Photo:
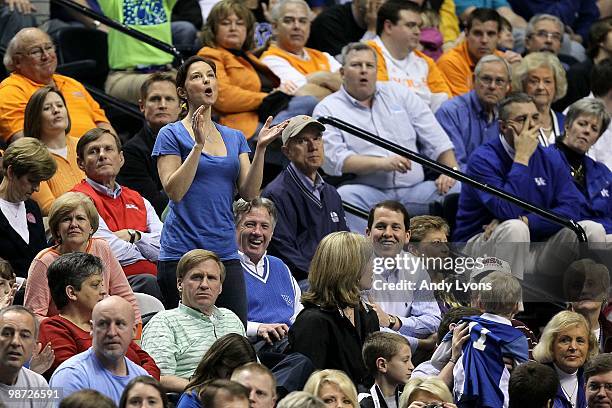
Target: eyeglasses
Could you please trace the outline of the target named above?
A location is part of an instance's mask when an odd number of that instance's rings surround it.
[[[604,387],[605,391],[608,392],[612,392],[612,383],[603,383],[601,384],[594,382],[587,384],[587,389],[592,392],[597,392],[602,388],[600,387]]]
[[[52,43],[48,43],[41,46],[34,47],[29,50],[25,52],[21,52],[18,54],[23,54],[27,55],[32,58],[37,59],[41,59],[44,53],[48,55],[53,54],[55,53],[56,49],[55,45]]]
[[[540,30],[536,32],[535,31],[535,35],[540,38],[545,39],[552,39],[552,40],[560,42],[562,38],[562,34],[557,32],[549,32],[545,30]]]
[[[488,86],[489,86],[494,83],[496,87],[501,87],[505,86],[508,82],[506,79],[500,78],[493,78],[489,76],[480,76],[482,77],[478,77],[478,79],[483,85]]]

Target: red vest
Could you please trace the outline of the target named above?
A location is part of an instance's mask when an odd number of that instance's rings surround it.
[[[124,229],[132,229],[145,232],[148,232],[147,221],[147,212],[143,198],[139,193],[126,187],[122,186],[121,194],[117,198],[113,198],[98,192],[85,180],[78,184],[71,191],[82,192],[92,199],[99,214],[112,232]],[[129,265],[122,265],[124,272],[127,276],[144,273],[148,273],[153,275],[157,275],[157,271],[155,263],[147,260],[141,260]]]

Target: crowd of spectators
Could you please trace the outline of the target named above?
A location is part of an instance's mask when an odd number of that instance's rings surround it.
[[[51,21],[36,27],[31,0],[0,0],[0,48],[7,73],[0,83],[0,407],[239,407],[464,408],[551,407],[586,408],[612,406],[612,291],[612,11],[603,0],[532,1],[396,0],[167,0],[77,0],[100,15],[102,22],[72,13],[51,12]],[[108,41],[104,89],[94,89],[79,73],[58,65],[65,46],[58,32],[73,26],[103,31]],[[182,59],[111,25],[106,18],[180,49]],[[142,113],[142,125],[136,133],[109,111],[115,104]],[[390,150],[357,135],[355,128],[396,146]]]

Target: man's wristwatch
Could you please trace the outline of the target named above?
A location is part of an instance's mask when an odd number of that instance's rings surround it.
[[[388,327],[389,329],[393,329],[397,321],[397,318],[394,316],[389,314],[388,316],[389,320],[389,324]]]
[[[128,232],[130,236],[130,241],[129,241],[132,245],[135,241],[136,237],[136,231],[133,229],[127,229],[127,233]]]

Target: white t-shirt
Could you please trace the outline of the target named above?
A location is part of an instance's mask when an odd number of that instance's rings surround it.
[[[13,203],[0,198],[0,209],[10,225],[22,238],[26,244],[29,244],[29,234],[26,215],[25,202]]]
[[[387,49],[378,35],[374,40],[381,50],[384,57],[389,80],[404,84],[410,88],[435,112],[444,101],[448,100],[448,96],[444,93],[432,93],[428,85],[429,67],[426,60],[411,52],[406,58],[399,60],[393,57]]]
[[[64,158],[65,159],[67,159],[67,146],[65,146],[65,147],[57,149],[52,148],[48,148],[49,151],[54,154]]]
[[[271,55],[263,58],[261,62],[268,66],[273,73],[283,82],[292,81],[296,86],[300,87],[306,85],[307,81],[306,76],[300,72],[290,64],[288,60],[278,56]],[[336,59],[326,52],[323,52],[328,61],[330,68],[330,72],[335,72],[340,69],[341,65]],[[310,56],[306,50],[305,50],[303,59],[306,61],[310,60]]]
[[[40,375],[24,367],[22,367],[18,375],[16,383],[12,386],[0,383],[0,406],[4,403],[7,407],[14,408],[50,408],[54,406],[54,402],[58,404],[62,395],[50,390],[47,381]],[[37,396],[36,391],[39,391],[38,399],[33,398]],[[14,390],[14,393],[10,394],[10,390]],[[44,394],[44,399],[40,392],[42,391]]]

